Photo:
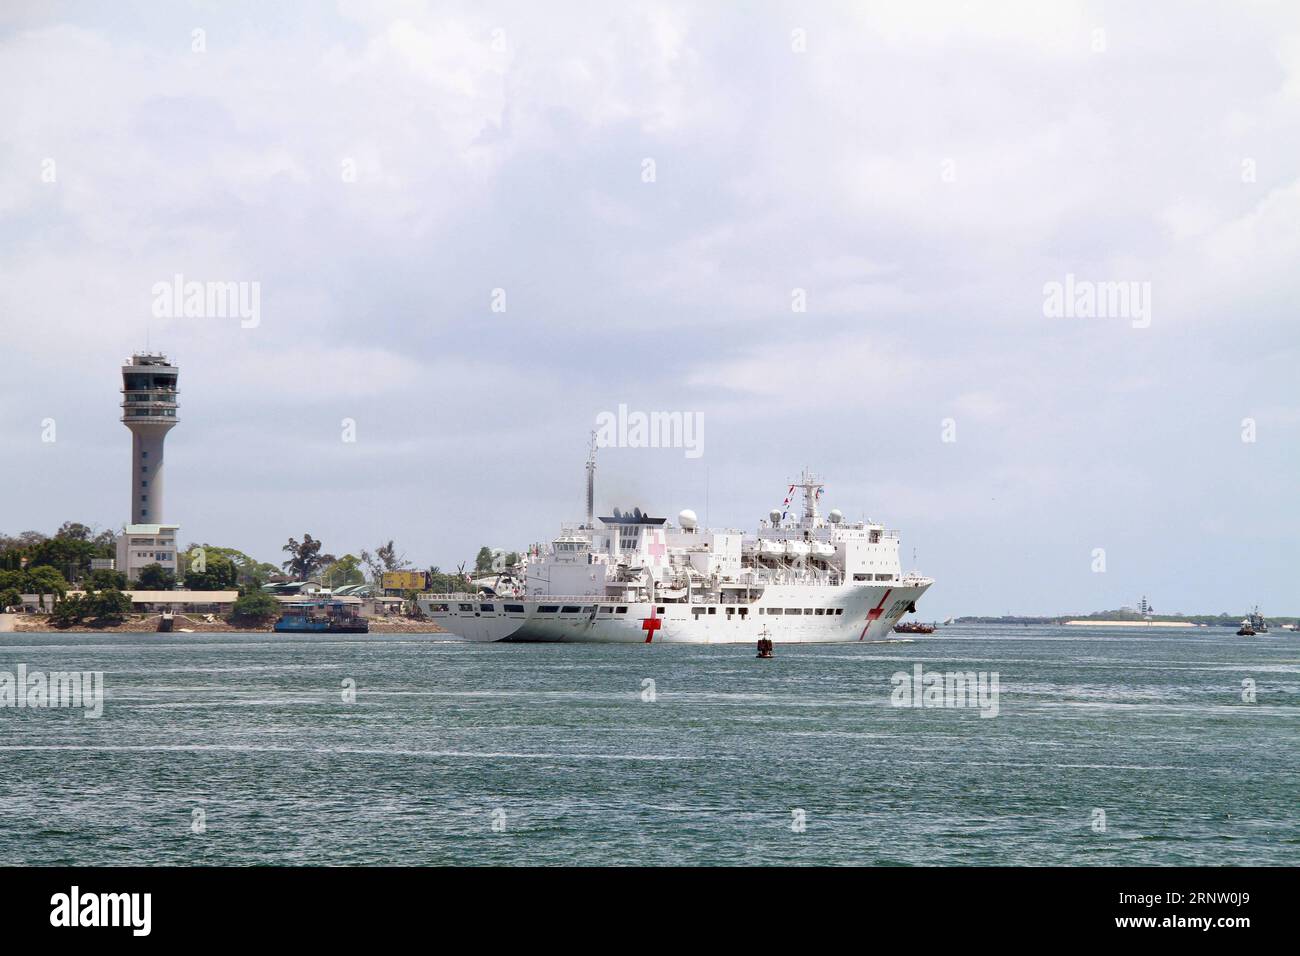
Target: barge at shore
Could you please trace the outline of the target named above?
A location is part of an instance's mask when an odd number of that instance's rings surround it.
[[[360,616],[354,606],[340,602],[315,601],[291,604],[276,622],[273,629],[276,633],[319,633],[328,634],[351,633],[369,633],[369,622]]]

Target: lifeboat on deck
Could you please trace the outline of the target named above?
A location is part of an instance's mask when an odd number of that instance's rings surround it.
[[[808,542],[792,540],[785,542],[785,553],[787,557],[798,558],[807,558],[811,552],[811,547]]]

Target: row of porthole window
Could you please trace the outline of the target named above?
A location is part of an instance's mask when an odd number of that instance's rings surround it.
[[[538,613],[589,614],[598,610],[596,605],[581,606],[575,605],[539,605]],[[477,606],[471,603],[458,603],[456,609],[458,613],[469,613],[480,612],[495,613],[497,606],[493,603],[484,603]],[[599,614],[628,614],[628,606],[599,606]],[[506,603],[501,606],[505,613],[518,614],[527,613],[524,605]],[[450,605],[445,603],[430,604],[430,612],[435,613],[446,613],[451,611]],[[665,607],[657,607],[657,614],[665,613]]]
[[[759,614],[778,615],[801,615],[834,616],[843,614],[843,608],[759,608]]]

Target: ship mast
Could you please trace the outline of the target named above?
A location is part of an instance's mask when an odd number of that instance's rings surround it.
[[[594,485],[596,465],[597,433],[593,430],[591,434],[589,446],[589,455],[586,465],[586,529],[594,529]]]
[[[819,518],[817,500],[820,490],[825,486],[805,467],[799,480],[793,484],[802,489],[804,498],[804,507],[803,528],[814,528],[818,526]]]

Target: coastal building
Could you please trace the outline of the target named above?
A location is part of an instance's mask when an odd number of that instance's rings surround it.
[[[129,582],[135,582],[144,566],[156,563],[174,574],[179,574],[177,547],[179,524],[131,524],[117,537],[116,544],[117,553],[116,564],[118,570],[125,574]]]
[[[177,385],[179,370],[163,353],[135,353],[122,366],[122,422],[132,432],[131,521],[117,540],[116,567],[133,583],[144,566],[156,563],[174,574],[178,573],[177,546],[179,524],[164,524],[165,442],[168,433],[177,423]]]
[[[134,590],[125,592],[129,595],[135,612],[149,612],[170,611],[180,613],[202,613],[229,614],[239,596],[238,591],[231,590],[215,591],[150,591]]]

